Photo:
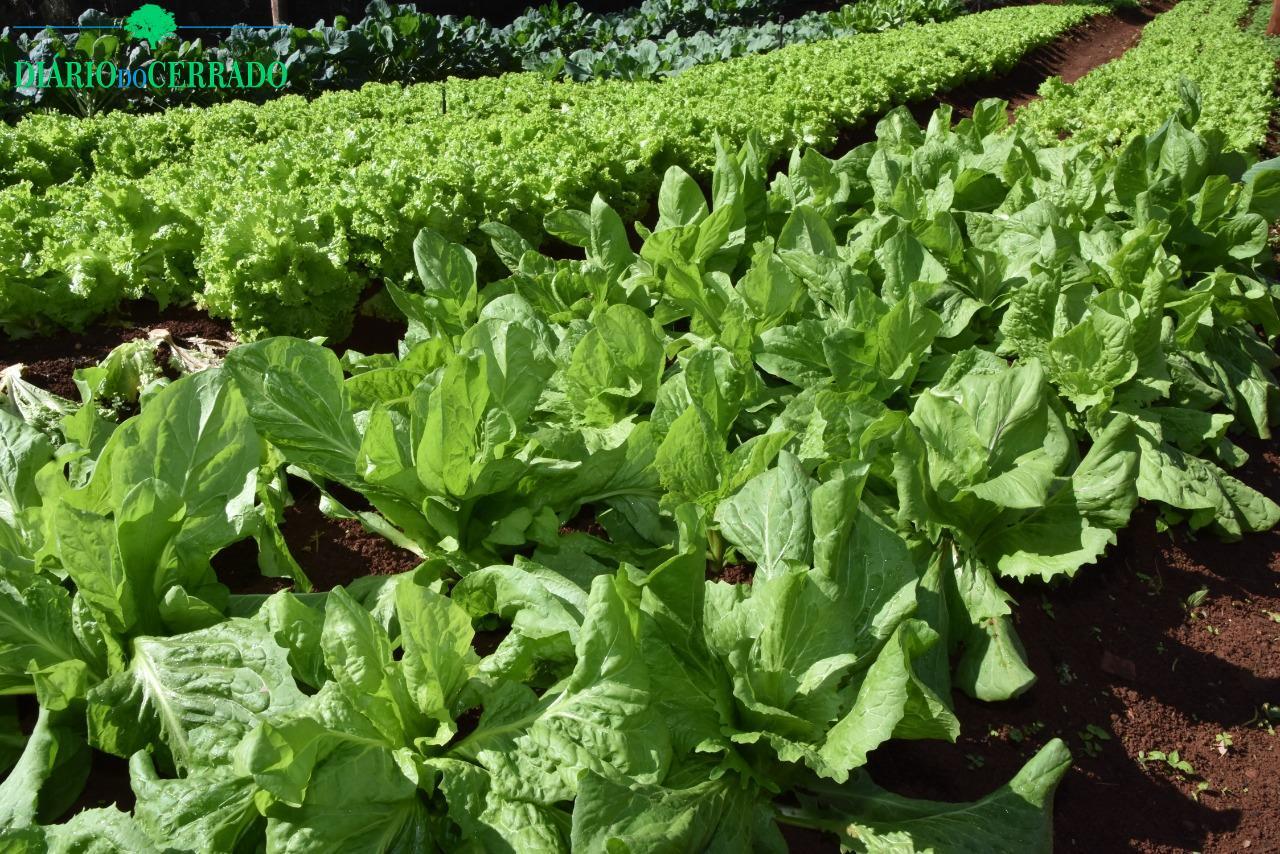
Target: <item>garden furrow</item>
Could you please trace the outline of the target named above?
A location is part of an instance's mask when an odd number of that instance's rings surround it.
[[[1048,43],[1029,52],[1011,70],[939,93],[907,105],[918,121],[925,121],[939,106],[950,106],[956,119],[971,116],[975,105],[984,99],[997,98],[1007,101],[1010,118],[1016,120],[1018,108],[1039,98],[1038,90],[1045,81],[1055,77],[1072,84],[1094,70],[1124,55],[1136,46],[1145,27],[1161,15],[1173,8],[1180,0],[1159,0],[1137,8],[1125,8],[1096,16],[1063,33]],[[838,155],[875,138],[874,121],[845,131],[831,153]]]
[[[1039,90],[1040,99],[1029,102],[1019,112],[1019,123],[1028,125],[1042,141],[1065,139],[1097,146],[1121,145],[1138,135],[1152,132],[1182,105],[1184,85],[1194,86],[1200,91],[1201,126],[1213,127],[1225,135],[1227,149],[1256,153],[1263,147],[1272,110],[1275,57],[1268,38],[1257,29],[1241,27],[1255,8],[1251,0],[1186,0],[1156,20],[1133,49],[1075,81],[1051,81]]]

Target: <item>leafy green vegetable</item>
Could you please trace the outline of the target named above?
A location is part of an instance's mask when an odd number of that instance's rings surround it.
[[[712,173],[715,133],[737,140],[757,131],[760,160],[766,165],[794,144],[831,144],[839,130],[898,104],[990,74],[1101,10],[1101,6],[1002,8],[949,21],[803,44],[694,68],[662,81],[551,82],[538,72],[447,82],[445,113],[440,85],[371,84],[357,92],[334,92],[319,100],[279,99],[258,105],[241,102],[147,116],[112,114],[71,126],[37,116],[0,131],[0,161],[21,164],[0,189],[0,326],[12,334],[84,324],[126,299],[149,296],[161,303],[193,299],[249,337],[277,334],[345,338],[361,294],[376,281],[403,287],[415,268],[412,244],[424,227],[474,251],[485,248],[477,226],[493,219],[527,240],[543,237],[543,218],[599,194],[626,217],[639,215],[673,162],[700,178]],[[611,275],[630,249],[614,229],[585,228],[582,232]],[[370,50],[418,37],[380,24]],[[404,151],[432,151],[424,164],[405,160]],[[573,64],[571,58],[546,61],[555,71]],[[48,178],[24,165],[45,160]],[[413,14],[397,25],[424,27]],[[863,29],[855,19],[837,29]],[[642,60],[634,76],[649,77]],[[709,230],[707,246],[720,248]],[[756,49],[777,47],[769,38]],[[299,67],[289,79],[306,79]]]
[[[71,62],[108,61],[127,73],[145,73],[151,64],[176,60],[219,63],[276,62],[288,65],[289,75],[280,90],[236,87],[143,87],[118,90],[35,88],[1,71],[0,114],[37,115],[34,110],[53,108],[86,116],[113,109],[143,112],[178,105],[208,104],[238,98],[260,99],[276,92],[309,95],[335,89],[357,88],[368,81],[414,83],[524,70],[579,80],[600,78],[643,79],[678,73],[695,65],[772,50],[780,46],[893,28],[909,23],[948,19],[966,11],[956,0],[859,0],[831,12],[809,12],[789,21],[774,20],[788,8],[777,0],[715,0],[693,3],[676,0],[647,0],[618,12],[594,14],[573,3],[532,6],[507,26],[495,27],[484,19],[434,15],[404,4],[378,1],[354,24],[337,15],[331,25],[295,26],[279,29],[236,29],[233,38],[214,44],[165,38],[169,30],[161,29],[158,43],[144,39],[124,22],[91,9],[79,17],[80,31],[51,30],[0,36],[0,50],[10,68],[15,60],[42,61],[67,76]],[[32,165],[54,174],[73,168],[72,162],[42,163],[33,156],[53,154],[46,146],[32,151]]]
[[[1144,28],[1139,44],[1119,58],[1101,66],[1069,86],[1054,77],[1042,84],[1039,98],[1020,110],[1019,125],[1026,124],[1048,141],[1066,133],[1078,142],[1113,145],[1156,130],[1172,110],[1179,108],[1179,87],[1188,79],[1203,92],[1203,123],[1224,133],[1229,147],[1240,151],[1255,150],[1263,142],[1272,109],[1268,87],[1272,76],[1273,55],[1262,33],[1241,30],[1240,21],[1248,17],[1253,7],[1243,0],[1217,2],[1197,1],[1174,8]]]
[[[883,791],[864,777],[844,787],[825,786],[792,815],[801,825],[835,830],[851,850],[873,852],[946,850],[962,852],[1050,850],[1052,843],[1051,822],[1043,809],[1070,763],[1070,754],[1061,740],[1054,739],[1038,752],[1009,783],[977,802],[959,805],[907,800]],[[852,821],[830,817],[832,811],[859,817]]]
[[[117,424],[89,396],[79,408],[13,385],[0,420],[0,694],[33,695],[42,710],[31,735],[0,742],[2,843],[25,851],[96,842],[108,850],[349,851],[645,849],[783,850],[779,823],[833,832],[852,850],[1047,851],[1050,797],[1070,758],[1053,740],[1006,786],[974,804],[944,805],[898,798],[867,779],[873,752],[893,739],[957,739],[952,688],[989,701],[1017,696],[1035,683],[1012,622],[1019,581],[1071,577],[1103,555],[1142,498],[1173,521],[1232,537],[1275,524],[1280,508],[1226,473],[1245,459],[1231,434],[1268,435],[1276,410],[1274,261],[1254,233],[1271,205],[1273,163],[1251,168],[1195,127],[1192,91],[1185,109],[1158,131],[1112,153],[1038,144],[993,101],[953,127],[946,109],[921,129],[904,109],[887,115],[874,141],[837,160],[797,151],[787,173],[767,183],[760,139],[717,149],[709,199],[678,169],[664,179],[655,229],[628,227],[600,196],[543,223],[582,257],[552,259],[505,225],[485,229],[509,274],[495,280],[478,254],[433,228],[414,241],[415,281],[392,282],[391,297],[409,321],[397,354],[337,356],[317,341],[277,337],[235,348],[223,363],[138,395],[139,412]],[[279,543],[290,477],[315,485],[325,512],[358,521],[422,557],[414,571],[314,593]],[[130,760],[133,812],[91,811],[50,826],[78,793],[87,744]],[[231,593],[213,569],[218,552],[252,536],[263,571],[292,574],[295,589],[261,597]]]

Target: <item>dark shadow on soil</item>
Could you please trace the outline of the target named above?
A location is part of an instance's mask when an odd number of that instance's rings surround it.
[[[336,519],[325,515],[320,508],[320,493],[312,484],[290,478],[289,485],[295,502],[285,509],[281,530],[292,554],[317,592],[323,592],[365,576],[392,575],[413,570],[421,561],[415,554],[396,546],[380,535],[369,531],[356,519]],[[293,586],[288,579],[263,576],[259,571],[257,544],[252,540],[244,540],[216,555],[212,563],[220,581],[237,594],[268,594]],[[342,500],[350,509],[364,509],[361,505],[342,496]]]
[[[1280,851],[1280,741],[1263,723],[1262,704],[1280,704],[1280,532],[1247,535],[1240,543],[1220,543],[1207,534],[1193,538],[1183,527],[1157,534],[1154,513],[1142,507],[1110,553],[1097,567],[1084,567],[1075,581],[1056,585],[1028,584],[1012,591],[1020,602],[1015,617],[1038,683],[1024,696],[1006,703],[984,704],[956,695],[956,711],[963,725],[959,743],[894,742],[874,752],[870,768],[879,783],[906,794],[945,800],[971,800],[1004,783],[1049,737],[1063,737],[1076,758],[1055,799],[1055,851]],[[1280,494],[1280,457],[1269,443],[1241,440],[1253,459],[1235,475],[1271,497]],[[1193,776],[1137,757],[1151,750],[1176,751],[1196,769]],[[1204,588],[1208,592],[1197,606],[1187,600]],[[1219,747],[1220,732],[1230,737],[1231,747]]]
[[[81,811],[114,805],[125,811],[132,810],[136,798],[131,788],[127,760],[90,748],[90,763],[83,789],[75,801],[56,821],[62,823]],[[39,708],[33,695],[20,695],[13,698],[16,702],[20,730],[30,735],[36,724]],[[5,772],[0,772],[0,780],[4,779]]]
[[[135,795],[131,787],[128,760],[92,749],[90,771],[85,786],[77,800],[58,821],[65,821],[80,812],[114,805],[122,811],[131,811],[135,803]]]

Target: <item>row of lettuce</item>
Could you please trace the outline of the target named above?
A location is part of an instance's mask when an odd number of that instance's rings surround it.
[[[48,30],[31,35],[0,34],[0,118],[50,108],[83,116],[114,110],[147,112],[179,105],[207,105],[231,99],[260,101],[286,93],[312,96],[325,91],[358,88],[368,82],[418,83],[456,77],[470,78],[523,70],[570,79],[650,79],[675,74],[697,65],[767,51],[780,46],[895,28],[905,23],[947,20],[966,10],[961,0],[860,0],[831,12],[809,12],[788,21],[784,15],[787,5],[776,0],[646,0],[634,9],[597,16],[573,3],[535,7],[505,27],[494,27],[483,19],[442,17],[418,11],[414,5],[397,5],[375,0],[358,23],[275,29],[236,28],[219,44],[209,46],[170,35],[154,47],[125,30],[121,21],[92,10],[81,16],[77,32]],[[152,62],[255,63],[281,63],[287,70],[287,82],[279,88],[177,88],[162,86],[131,88],[38,88],[15,78],[19,60],[61,68],[90,61],[109,62],[117,69],[144,71]]]
[[[387,286],[409,330],[396,354],[336,356],[317,342],[280,336],[233,348],[222,363],[169,382],[135,360],[149,345],[135,343],[77,381],[88,404],[79,407],[30,387],[10,368],[0,422],[0,695],[35,695],[41,711],[29,738],[0,755],[12,769],[0,789],[0,842],[14,850],[278,852],[487,851],[785,851],[780,824],[832,831],[852,850],[1050,851],[1050,794],[1071,759],[1065,743],[1051,739],[1011,783],[971,806],[916,802],[879,790],[864,769],[873,750],[891,739],[956,739],[952,689],[991,701],[1019,695],[1035,681],[1012,627],[1010,581],[1072,577],[1104,554],[1140,499],[1155,504],[1168,522],[1231,538],[1274,526],[1280,507],[1227,473],[1246,458],[1231,435],[1267,436],[1280,411],[1273,343],[1280,327],[1267,225],[1280,217],[1280,162],[1252,165],[1191,125],[1200,107],[1190,86],[1175,118],[1115,153],[1038,143],[1026,129],[1008,131],[1005,104],[986,101],[955,127],[944,109],[923,129],[901,108],[879,122],[877,139],[834,161],[808,149],[770,183],[768,147],[756,136],[738,151],[715,146],[710,197],[684,169],[668,168],[656,193],[657,222],[632,234],[604,199],[549,214],[542,228],[580,251],[578,259],[551,258],[502,222],[482,228],[505,272],[489,276],[469,249],[427,228],[412,243],[413,280]],[[326,513],[359,521],[423,558],[415,571],[312,593],[279,528],[291,483],[285,472],[319,486]],[[55,823],[78,795],[94,750],[128,758],[136,808],[91,810]],[[254,538],[261,572],[293,578],[293,592],[245,595],[227,587],[227,547]],[[127,389],[142,409],[120,424],[98,404]],[[753,566],[751,585],[710,581],[728,564]],[[17,706],[0,696],[0,714],[17,724]],[[597,526],[563,527],[587,509]]]
[[[759,130],[771,155],[797,143],[829,145],[839,131],[891,106],[998,71],[1101,7],[1033,8],[988,13],[943,24],[798,47],[695,71],[664,83],[564,84],[525,74],[450,83],[443,87],[371,87],[359,93],[333,93],[308,104],[292,97],[260,106],[240,103],[140,117],[118,114],[87,121],[36,115],[0,132],[0,274],[11,284],[0,297],[0,324],[11,334],[80,326],[128,299],[197,300],[249,336],[268,332],[342,335],[361,295],[371,284],[405,277],[408,241],[425,225],[460,240],[486,219],[503,221],[532,236],[546,212],[562,204],[581,204],[597,189],[627,215],[639,215],[663,168],[677,162],[705,175],[709,134]],[[1268,38],[1238,26],[1249,11],[1248,0],[1186,0],[1151,23],[1138,47],[1069,86],[1052,79],[1020,116],[1046,142],[1063,137],[1107,145],[1153,129],[1177,101],[1180,80],[1199,81],[1203,95],[1202,129],[1223,132],[1228,149],[1255,151],[1266,136],[1274,63]],[[272,309],[279,301],[296,310],[283,315]]]
[[[1229,149],[1257,152],[1264,143],[1274,107],[1275,39],[1265,37],[1268,7],[1245,0],[1185,0],[1147,25],[1138,45],[1114,61],[1097,68],[1070,86],[1053,77],[1040,90],[1041,98],[1022,108],[1019,121],[1031,124],[1046,142],[1066,136],[1076,141],[1109,145],[1121,144],[1135,134],[1151,133],[1170,111],[1178,108],[1180,80],[1195,81],[1203,95],[1203,126],[1222,132]]]
[[[310,102],[288,97],[259,106],[235,104],[138,117],[115,114],[91,121],[35,116],[0,134],[0,279],[0,325],[10,334],[82,325],[128,299],[195,300],[248,336],[276,333],[343,335],[361,293],[374,281],[400,282],[411,272],[410,243],[423,226],[475,244],[478,224],[496,220],[534,237],[547,213],[566,206],[582,207],[599,191],[627,217],[641,214],[667,167],[676,163],[705,176],[713,161],[712,135],[735,139],[758,133],[764,159],[776,158],[796,144],[830,146],[844,128],[899,105],[1009,68],[1025,54],[1102,10],[1093,6],[1032,6],[991,11],[937,24],[784,48],[770,53],[697,68],[664,82],[556,83],[530,73],[448,83],[444,113],[440,86],[367,86],[359,92],[330,93]]]
[[[501,92],[476,81],[457,80],[437,88],[412,86],[402,100],[389,97],[398,87],[375,87],[368,98],[357,93],[329,97],[313,107],[292,98],[260,107],[239,102],[216,109],[175,109],[162,115],[141,118],[118,114],[84,120],[49,114],[34,115],[13,126],[0,126],[0,184],[7,185],[24,179],[39,188],[90,176],[100,169],[139,178],[153,167],[181,158],[194,159],[202,156],[201,148],[218,137],[237,144],[266,141],[289,133],[308,132],[331,135],[351,123],[389,120],[391,112],[398,123],[440,120],[433,113],[500,109]],[[572,86],[546,86],[547,103],[554,107],[567,100],[560,94],[582,91]],[[515,82],[526,89],[536,78],[505,75],[501,83]],[[527,112],[536,105],[521,101],[503,112]],[[831,32],[823,30],[802,42],[831,40]],[[477,91],[489,92],[491,97],[479,105],[473,103]],[[630,87],[617,87],[613,92],[624,92]],[[570,6],[561,11],[565,14],[578,7]],[[909,23],[905,19],[889,29]]]

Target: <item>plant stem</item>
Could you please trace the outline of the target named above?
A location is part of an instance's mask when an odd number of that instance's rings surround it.
[[[719,531],[714,528],[709,528],[707,532],[708,543],[711,559],[717,573],[723,571],[723,560],[725,549],[725,543]]]

